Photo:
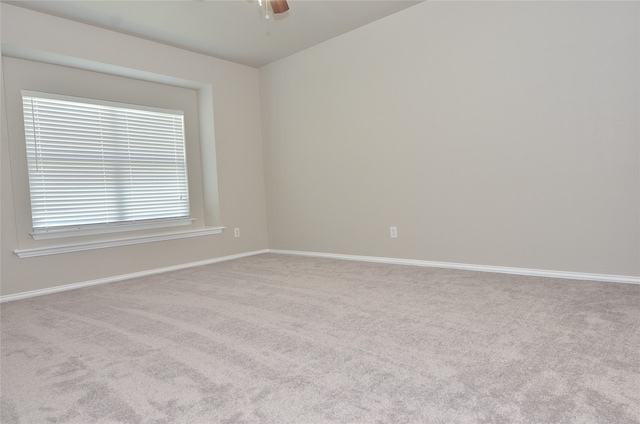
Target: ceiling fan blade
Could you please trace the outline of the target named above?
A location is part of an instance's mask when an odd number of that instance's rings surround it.
[[[270,0],[270,4],[274,14],[277,14],[286,12],[289,8],[289,7],[286,0]]]

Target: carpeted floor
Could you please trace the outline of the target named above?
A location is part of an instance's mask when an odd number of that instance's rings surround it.
[[[11,423],[463,423],[640,423],[640,285],[563,280],[265,254],[223,263],[1,304],[1,423]]]

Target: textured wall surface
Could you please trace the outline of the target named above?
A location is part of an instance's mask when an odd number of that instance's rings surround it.
[[[640,256],[639,3],[633,2],[425,2],[261,69],[261,81],[270,248],[402,258],[460,263],[635,276],[640,276]],[[390,240],[389,226],[398,226],[398,239]]]
[[[168,81],[188,81],[209,87],[213,109],[199,119],[213,119],[215,134],[205,134],[207,146],[215,141],[215,162],[202,162],[203,175],[217,166],[219,209],[218,224],[228,228],[222,234],[24,259],[18,259],[13,250],[36,247],[24,226],[16,225],[29,213],[28,189],[18,181],[25,181],[26,163],[22,167],[10,160],[10,155],[19,155],[18,151],[9,152],[9,138],[13,147],[20,144],[18,123],[14,119],[7,124],[7,111],[14,118],[16,114],[14,98],[7,92],[7,106],[2,115],[2,295],[6,295],[157,269],[267,248],[267,237],[258,80],[258,73],[256,69],[193,53],[133,37],[30,11],[2,3],[2,32],[3,54],[16,52],[46,60],[68,63],[72,66],[110,73],[130,74],[136,77],[148,75],[161,76]],[[49,79],[51,92],[62,91],[79,71],[73,70],[69,78],[53,81],[45,70],[18,65],[17,73],[42,85]],[[3,81],[7,90],[19,90],[18,82],[6,73]],[[121,88],[107,86],[99,88],[115,95]],[[242,228],[242,238],[233,238],[234,227]],[[77,87],[87,82],[77,78]],[[203,225],[201,210],[199,224]],[[57,241],[66,245],[69,240]]]

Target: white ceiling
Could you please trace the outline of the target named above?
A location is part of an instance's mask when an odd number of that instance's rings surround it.
[[[267,20],[263,19],[257,0],[183,0],[161,1],[156,0],[116,1],[89,0],[79,1],[41,1],[20,0],[4,2],[23,7],[78,21],[186,49],[254,67],[262,66],[352,30],[416,4],[423,0],[322,0],[288,0],[291,10]]]

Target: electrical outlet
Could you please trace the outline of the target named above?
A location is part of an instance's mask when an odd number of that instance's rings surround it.
[[[234,236],[237,237],[235,238],[240,237],[240,230],[239,228],[235,228],[234,231]]]
[[[397,227],[392,226],[391,228],[390,226],[390,237],[393,238],[398,238]]]

